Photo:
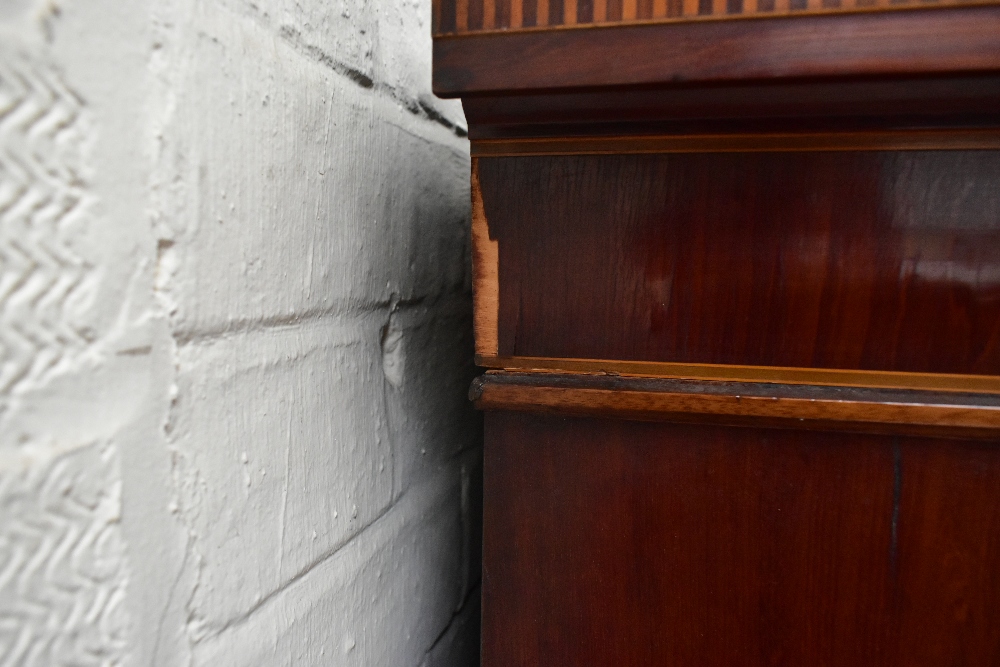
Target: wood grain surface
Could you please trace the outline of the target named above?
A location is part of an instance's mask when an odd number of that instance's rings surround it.
[[[508,157],[478,159],[482,197],[491,234],[499,243],[500,272],[499,355],[993,375],[1000,375],[1000,151],[941,151]]]
[[[845,151],[953,150],[1000,150],[1000,128],[949,128],[899,131],[777,133],[769,132],[714,134],[636,135],[591,137],[516,138],[474,140],[471,145],[472,158],[492,157],[558,155],[604,155],[678,153],[786,152]]]
[[[434,40],[433,89],[441,97],[611,86],[679,85],[697,83],[734,83],[740,80],[771,81],[800,79],[806,77],[887,76],[988,73],[1000,70],[1000,6],[970,6],[932,9],[773,18],[765,20],[680,22],[595,29],[496,33],[439,38]]]
[[[954,438],[981,438],[1000,442],[1000,393],[991,395],[925,391],[726,382],[617,377],[613,376],[492,372],[475,379],[469,395],[479,409],[576,416],[596,416],[625,419],[685,423],[705,423],[802,429],[940,436]]]
[[[1000,662],[1000,506],[995,495],[1000,481],[1000,449],[995,444],[954,440],[544,417],[491,411],[486,415],[482,658],[484,667],[554,665],[814,665],[991,665]]]
[[[1000,394],[1000,376],[938,373],[910,373],[906,372],[712,364],[536,357],[505,357],[476,355],[476,365],[491,369],[542,375],[569,374],[665,379],[769,383],[796,385],[893,389],[913,389],[927,391],[946,391],[966,393]]]
[[[963,131],[947,136],[944,129],[979,131],[1000,126],[1000,75],[940,75],[889,81],[881,79],[732,82],[724,86],[712,85],[666,86],[611,90],[539,91],[514,95],[469,96],[462,100],[471,139],[557,138],[564,149],[572,149],[571,140],[595,137],[761,134],[765,135],[867,133],[900,137],[902,129],[915,130],[913,141],[928,137],[928,131],[949,140],[962,138]]]
[[[477,355],[496,355],[498,350],[498,319],[499,315],[498,244],[491,236],[482,200],[478,172],[478,163],[475,159],[472,163],[471,184],[471,212],[472,216],[471,229],[474,314],[475,348]]]
[[[865,11],[883,11],[918,7],[969,4],[984,4],[982,0],[726,0],[722,2],[707,0],[433,0],[433,31],[435,36],[491,31],[513,31],[550,28],[577,27],[642,22],[656,22],[699,19],[819,14]]]

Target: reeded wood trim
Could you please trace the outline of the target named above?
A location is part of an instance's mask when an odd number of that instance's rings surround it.
[[[434,39],[433,89],[440,97],[599,86],[724,82],[742,79],[773,80],[806,77],[986,72],[1000,70],[1000,6],[977,6],[822,16],[804,16],[735,21],[692,22],[620,26],[592,29],[453,36]],[[611,60],[609,54],[622,55]]]
[[[1000,394],[1000,377],[995,376],[838,369],[711,364],[693,364],[661,362],[530,357],[504,357],[477,355],[476,364],[483,367],[511,371],[564,374],[593,374],[655,379],[775,383],[790,385],[805,385],[962,392],[967,393]]]
[[[499,295],[499,265],[498,242],[490,238],[488,223],[481,194],[477,159],[473,157],[471,181],[472,215],[471,237],[472,251],[475,349],[477,355],[496,355],[498,351]]]
[[[807,152],[911,150],[1000,150],[1000,129],[952,129],[946,130],[810,133],[708,134],[697,135],[578,137],[510,139],[487,139],[470,142],[473,157],[539,156],[548,155],[685,153],[756,152]]]
[[[802,386],[756,383],[734,383],[598,376],[539,375],[518,373],[492,372],[475,379],[469,395],[479,410],[504,410],[573,416],[595,416],[636,420],[693,423],[714,423],[744,426],[941,436],[946,437],[1000,439],[1000,395],[907,391],[879,389]]]

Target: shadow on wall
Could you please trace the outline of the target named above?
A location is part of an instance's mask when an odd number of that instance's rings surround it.
[[[470,296],[466,293],[453,297],[445,297],[434,302],[392,303],[387,324],[382,329],[383,370],[386,378],[385,394],[391,439],[400,444],[397,477],[404,479],[423,479],[435,469],[458,463],[461,477],[460,519],[462,531],[459,571],[454,574],[461,582],[456,609],[450,621],[433,643],[420,667],[459,667],[480,665],[480,614],[482,539],[482,417],[468,401],[468,387],[478,371],[473,363],[472,312]]]

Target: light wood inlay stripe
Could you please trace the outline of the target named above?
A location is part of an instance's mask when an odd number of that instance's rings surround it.
[[[815,368],[801,368],[762,366],[583,359],[526,357],[504,357],[479,353],[476,358],[477,365],[488,368],[520,372],[565,374],[570,373],[709,381],[750,382],[873,388],[995,394],[1000,395],[1000,376]],[[479,329],[475,334],[479,342]]]
[[[528,374],[493,372],[476,379],[470,390],[470,397],[480,409],[608,418],[689,423],[716,423],[740,426],[849,431],[854,432],[919,434],[946,437],[1000,438],[1000,397],[979,397],[956,393],[796,387],[770,384],[703,382],[597,377],[550,376],[546,378]]]

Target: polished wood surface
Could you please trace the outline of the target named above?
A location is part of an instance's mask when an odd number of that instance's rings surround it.
[[[497,33],[436,38],[434,42],[433,89],[438,96],[463,96],[607,86],[657,86],[712,82],[724,85],[742,80],[792,80],[808,77],[887,76],[988,73],[1000,70],[1000,6],[971,6],[905,11],[776,18],[764,20],[688,22],[574,30]]]
[[[486,414],[483,603],[483,667],[554,665],[943,665],[1000,664],[1000,506],[995,497],[1000,480],[1000,450],[995,443],[562,418],[491,412]]]
[[[915,150],[1000,150],[1000,129],[990,128],[963,129],[950,128],[931,130],[844,132],[750,133],[604,136],[600,137],[511,138],[474,140],[471,144],[472,157],[538,156],[545,155],[594,155],[686,153],[857,151]]]
[[[1000,2],[961,5],[910,0],[435,0],[433,88],[439,96],[462,97],[473,151],[471,242],[477,363],[494,368],[474,383],[469,396],[486,415],[482,662],[487,667],[555,665],[1000,665],[1000,659],[1000,191]]]
[[[462,100],[472,141],[487,139],[556,138],[566,142],[569,138],[752,133],[775,134],[789,133],[898,132],[903,129],[940,131],[947,128],[977,130],[1000,127],[1000,75],[991,74],[974,76],[925,76],[904,79],[808,80],[700,85],[647,87],[630,89],[536,92],[513,95],[469,96]]]
[[[482,199],[491,237],[498,241],[500,270],[499,355],[550,357],[1000,375],[1000,153],[942,151],[509,157],[478,159]]]
[[[989,4],[980,0],[433,0],[433,31],[435,36],[490,31],[514,31],[535,29],[596,26],[640,22],[656,22],[713,18],[760,17],[867,11],[882,11],[931,6],[946,6],[960,4]]]
[[[895,371],[876,371],[811,368],[611,360],[540,357],[509,357],[487,356],[476,354],[476,365],[491,369],[542,375],[563,374],[734,382],[774,383],[786,385],[798,385],[895,389],[912,389],[924,391],[943,391],[1000,395],[1000,376],[938,373],[911,373]]]
[[[492,372],[475,379],[469,395],[479,409],[575,416],[599,416],[611,418],[682,423],[704,423],[867,433],[925,435],[955,438],[975,438],[1000,441],[1000,396],[923,391],[726,382],[714,382],[653,378],[627,378],[611,376]]]
[[[818,80],[655,87],[607,91],[537,92],[514,95],[470,96],[462,102],[469,125],[469,136],[473,141],[498,139],[555,138],[567,143],[572,138],[636,136],[837,133],[917,131],[976,130],[1000,127],[1000,76],[994,74],[978,76],[924,76],[902,80]]]

